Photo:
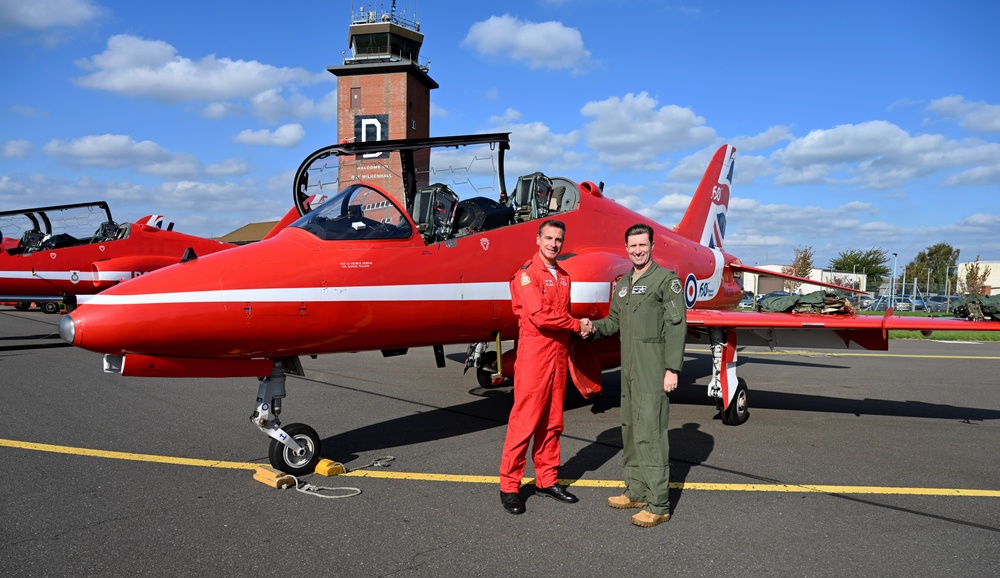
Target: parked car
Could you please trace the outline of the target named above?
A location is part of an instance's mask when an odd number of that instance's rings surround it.
[[[869,309],[872,305],[877,299],[875,296],[864,295],[859,298],[859,305],[860,309]]]
[[[953,310],[955,304],[962,299],[962,297],[953,295],[953,296],[936,295],[928,297],[925,301],[926,310],[933,312],[944,312]]]
[[[750,291],[744,291],[742,300],[737,306],[738,309],[754,309],[755,304],[754,293]]]
[[[925,305],[923,299],[919,295],[915,296],[907,294],[902,294],[901,298],[907,300],[911,305],[911,311],[925,311]],[[899,296],[897,300],[900,298]]]
[[[871,304],[868,310],[877,311],[884,311],[892,304],[894,310],[899,312],[923,310],[923,301],[918,301],[909,296],[900,296],[898,295],[894,297],[883,295]]]

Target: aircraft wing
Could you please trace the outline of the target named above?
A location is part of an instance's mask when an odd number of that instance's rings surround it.
[[[929,334],[934,331],[1000,330],[1000,324],[992,321],[974,321],[961,319],[924,317],[896,317],[890,309],[885,315],[866,315],[738,311],[732,310],[692,310],[687,313],[688,330],[700,328],[719,328],[737,331],[739,345],[758,345],[774,347],[809,347],[843,349],[888,350],[888,330],[913,330]],[[707,342],[707,337],[703,341],[697,335],[692,341],[699,342]]]

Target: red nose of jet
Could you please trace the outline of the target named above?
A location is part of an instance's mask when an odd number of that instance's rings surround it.
[[[60,336],[70,344],[95,352],[116,355],[136,353],[195,358],[249,357],[257,353],[246,341],[250,323],[259,310],[257,296],[262,285],[283,283],[282,267],[286,265],[290,242],[297,252],[308,251],[301,239],[308,234],[292,229],[286,236],[293,240],[276,238],[269,241],[230,249],[159,269],[119,284],[87,299],[60,321]],[[287,306],[297,310],[299,304]]]

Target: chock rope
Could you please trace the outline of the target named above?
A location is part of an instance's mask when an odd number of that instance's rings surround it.
[[[362,489],[354,487],[339,487],[317,486],[301,480],[294,476],[289,476],[295,483],[295,489],[304,494],[317,497],[335,499],[352,497],[362,494]],[[369,464],[348,470],[344,465],[344,472],[363,469],[371,467],[389,467],[396,458],[393,456],[384,456],[373,459]],[[337,495],[326,495],[319,492],[323,491],[340,492],[345,492]]]

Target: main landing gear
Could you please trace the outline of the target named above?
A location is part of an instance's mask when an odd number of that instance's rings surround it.
[[[292,423],[283,428],[278,417],[281,411],[281,400],[285,397],[286,363],[276,360],[269,376],[260,381],[256,408],[250,419],[258,428],[272,438],[268,453],[271,466],[286,473],[296,476],[312,473],[320,457],[320,439],[315,430],[307,425],[299,423]]]
[[[475,368],[477,381],[480,386],[485,389],[498,387],[504,383],[505,378],[501,368],[502,358],[500,357],[501,341],[498,333],[496,341],[496,351],[487,351],[488,344],[484,342],[469,344],[465,364],[465,371],[471,368]]]
[[[712,328],[709,335],[711,343],[713,374],[707,390],[708,396],[716,399],[718,411],[724,424],[736,426],[743,424],[749,419],[747,388],[746,383],[743,379],[736,376],[736,363],[737,359],[736,344],[737,340],[735,331],[721,328]]]

